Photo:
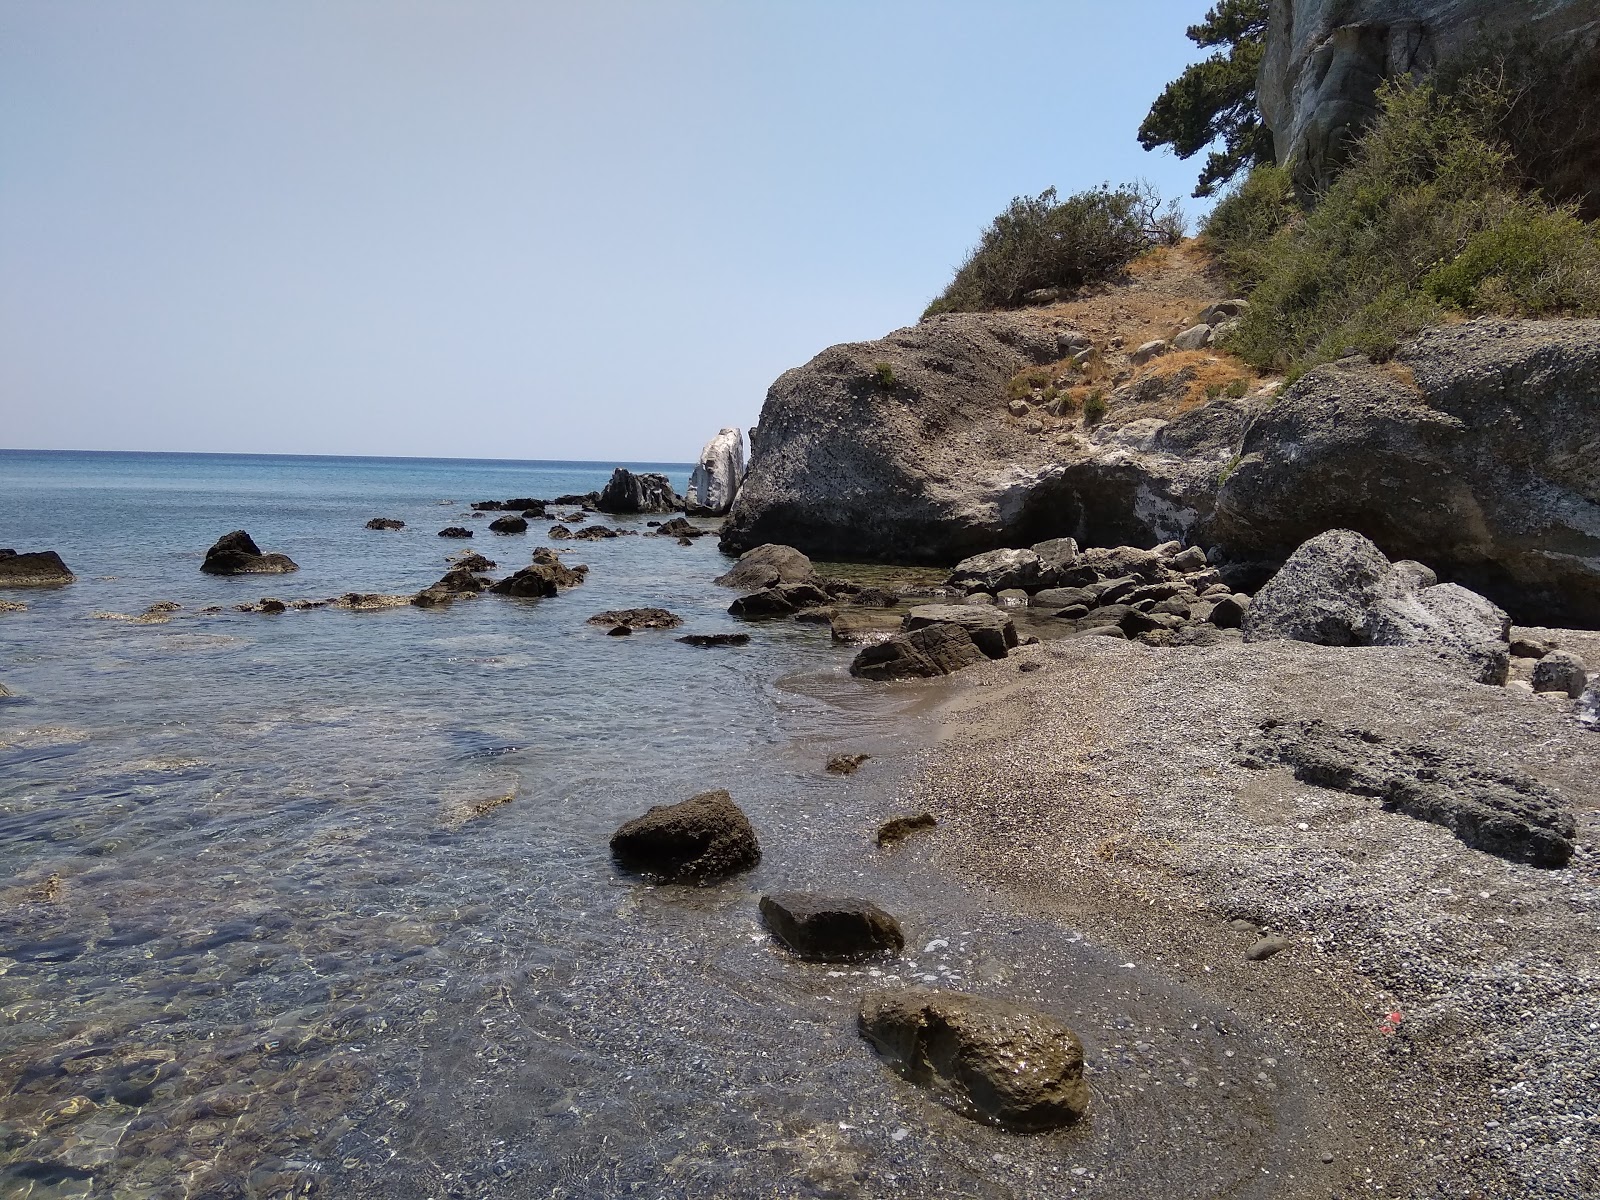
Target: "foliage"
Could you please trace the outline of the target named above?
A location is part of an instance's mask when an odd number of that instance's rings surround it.
[[[1600,236],[1568,207],[1557,206],[1523,188],[1507,147],[1495,138],[1498,84],[1486,79],[1445,96],[1431,84],[1389,83],[1379,90],[1380,117],[1356,145],[1348,163],[1309,213],[1288,219],[1244,266],[1259,278],[1250,307],[1226,346],[1259,367],[1297,372],[1315,364],[1360,351],[1380,361],[1390,356],[1401,340],[1445,319],[1449,309],[1517,314],[1600,313]],[[1250,201],[1207,228],[1206,235],[1224,256],[1243,245],[1238,231],[1276,218],[1261,196],[1277,196],[1278,183],[1265,177]]]
[[[1255,288],[1267,273],[1266,248],[1272,237],[1301,214],[1289,170],[1271,165],[1257,167],[1220,199],[1203,223],[1201,237],[1225,273],[1241,291]]]
[[[949,312],[976,311],[1019,306],[1028,292],[1049,287],[1076,287],[1112,276],[1140,253],[1156,245],[1177,243],[1185,233],[1183,218],[1174,205],[1165,205],[1149,185],[1139,184],[1112,188],[1108,185],[1082,192],[1058,202],[1054,187],[1035,197],[1018,197],[992,222],[942,295],[925,310],[924,317]]]
[[[1204,198],[1248,168],[1273,161],[1272,137],[1260,114],[1257,102],[1257,76],[1264,52],[1268,20],[1268,0],[1220,0],[1207,13],[1204,21],[1187,29],[1188,38],[1202,48],[1224,47],[1204,60],[1187,68],[1156,100],[1137,133],[1144,150],[1170,146],[1180,158],[1187,159],[1220,141],[1223,148],[1210,152],[1193,195]]]
[[[893,390],[896,384],[896,378],[891,364],[887,362],[878,362],[873,365],[873,379],[878,388],[885,391]]]
[[[1083,414],[1085,426],[1092,426],[1098,424],[1105,416],[1108,410],[1107,399],[1105,389],[1097,387],[1090,392],[1083,404]]]
[[[1022,369],[1007,382],[1007,396],[1008,400],[1027,399],[1033,391],[1046,388],[1054,379],[1056,372],[1052,366],[1035,366]]]

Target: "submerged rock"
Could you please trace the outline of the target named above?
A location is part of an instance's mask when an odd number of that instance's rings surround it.
[[[750,638],[749,633],[717,633],[705,634],[687,634],[676,639],[679,642],[698,647],[719,647],[748,645]]]
[[[622,626],[631,629],[668,629],[681,626],[684,622],[681,617],[665,609],[648,607],[619,610],[609,610],[589,617],[586,622],[593,625]]]
[[[814,577],[813,565],[808,557],[792,547],[776,544],[763,544],[745,552],[734,567],[714,580],[715,585],[752,590],[769,588],[781,583],[810,582]]]
[[[1018,1133],[1040,1132],[1072,1125],[1087,1113],[1091,1096],[1084,1078],[1083,1046],[1070,1028],[1049,1015],[999,1001],[954,992],[919,989],[870,992],[862,999],[858,1027],[889,1067],[908,1080],[933,1092],[947,1105],[966,1116]]]
[[[667,476],[657,473],[636,474],[622,467],[617,467],[593,504],[601,512],[621,514],[671,512],[681,508],[682,504]]]
[[[217,575],[260,574],[282,574],[298,570],[297,565],[286,555],[279,553],[263,553],[245,530],[235,530],[223,536],[208,550],[201,567],[202,572]]]
[[[1468,846],[1505,858],[1542,867],[1563,867],[1572,856],[1575,819],[1560,794],[1521,771],[1418,744],[1396,742],[1369,730],[1333,727],[1317,720],[1285,722],[1269,721],[1246,747],[1242,762],[1251,768],[1279,764],[1290,767],[1299,781],[1380,800],[1383,808],[1445,827]]]
[[[702,793],[678,804],[656,806],[620,827],[610,839],[610,848],[618,863],[626,870],[671,882],[709,883],[755,867],[762,853],[753,827],[725,789]]]
[[[831,774],[840,775],[852,775],[864,762],[869,760],[872,756],[865,754],[839,754],[831,757],[826,764],[826,771]]]
[[[66,585],[76,581],[74,576],[56,551],[19,553],[11,549],[0,550],[0,587],[33,587]]]
[[[905,942],[897,919],[869,901],[851,897],[830,897],[809,893],[788,892],[764,895],[758,903],[763,920],[775,939],[796,956],[810,961],[853,962],[902,949]]]

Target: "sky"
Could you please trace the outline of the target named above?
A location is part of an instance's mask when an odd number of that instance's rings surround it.
[[[993,217],[1013,196],[1141,179],[1186,199],[1199,164],[1140,149],[1134,131],[1162,86],[1202,53],[1182,36],[1208,0],[564,0],[0,0],[0,447],[688,462],[722,425],[752,426],[770,381],[833,343],[873,339],[916,320]]]

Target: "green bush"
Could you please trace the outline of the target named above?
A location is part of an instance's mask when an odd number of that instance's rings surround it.
[[[873,378],[876,385],[880,390],[888,391],[893,390],[896,384],[896,378],[891,364],[887,362],[878,362],[873,365]]]
[[[923,317],[949,312],[978,311],[1019,306],[1028,292],[1049,287],[1075,287],[1111,277],[1139,254],[1156,245],[1177,243],[1185,233],[1183,218],[1174,205],[1165,205],[1147,185],[1127,185],[1114,189],[1106,186],[1079,193],[1059,203],[1053,187],[1035,197],[1017,197],[990,225],[942,295],[926,308]]]
[[[1296,198],[1290,172],[1277,166],[1265,165],[1254,169],[1219,201],[1202,225],[1201,237],[1228,276],[1242,292],[1258,285],[1266,275],[1268,266],[1264,252],[1272,237],[1303,213]]]
[[[1206,236],[1244,283],[1256,278],[1250,308],[1226,346],[1258,367],[1294,373],[1356,351],[1387,359],[1402,340],[1446,319],[1447,310],[1517,314],[1600,313],[1600,238],[1572,211],[1524,190],[1506,147],[1494,139],[1494,89],[1488,82],[1447,97],[1428,84],[1392,83],[1380,90],[1380,115],[1329,188],[1305,216],[1290,215],[1272,236],[1251,250],[1247,230],[1277,220],[1281,181],[1268,175],[1240,187],[1238,205],[1207,223]]]
[[[1083,405],[1083,414],[1085,426],[1093,426],[1099,423],[1105,416],[1108,410],[1106,394],[1104,388],[1095,388],[1086,398]]]

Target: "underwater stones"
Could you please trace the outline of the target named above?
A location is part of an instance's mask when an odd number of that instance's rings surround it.
[[[764,895],[758,903],[763,920],[774,939],[799,958],[822,962],[852,962],[903,949],[904,938],[896,918],[871,902],[853,897],[829,897],[809,893],[789,892]]]
[[[866,761],[872,756],[865,754],[839,754],[833,756],[828,760],[825,768],[828,773],[838,775],[852,775]]]
[[[949,1107],[966,1116],[1017,1133],[1040,1132],[1072,1125],[1086,1114],[1091,1096],[1084,1078],[1083,1046],[1071,1029],[1049,1015],[1004,1002],[954,992],[916,988],[899,991],[870,991],[860,1003],[858,1030],[890,1068],[909,1081],[928,1090]]]
[[[222,536],[207,552],[200,569],[205,573],[217,575],[258,574],[282,574],[298,570],[297,565],[286,555],[279,553],[263,553],[245,530],[236,530]]]
[[[643,629],[667,629],[679,627],[684,623],[681,617],[665,609],[648,607],[620,610],[609,610],[587,618],[587,624],[614,627],[624,627],[630,630]]]
[[[0,587],[44,587],[65,585],[75,581],[75,577],[56,551],[46,551],[19,553],[11,549],[2,549],[0,553]]]
[[[707,884],[753,868],[761,859],[760,843],[750,822],[725,789],[706,792],[676,804],[655,806],[618,828],[608,843],[615,859],[624,870],[667,882]]]

